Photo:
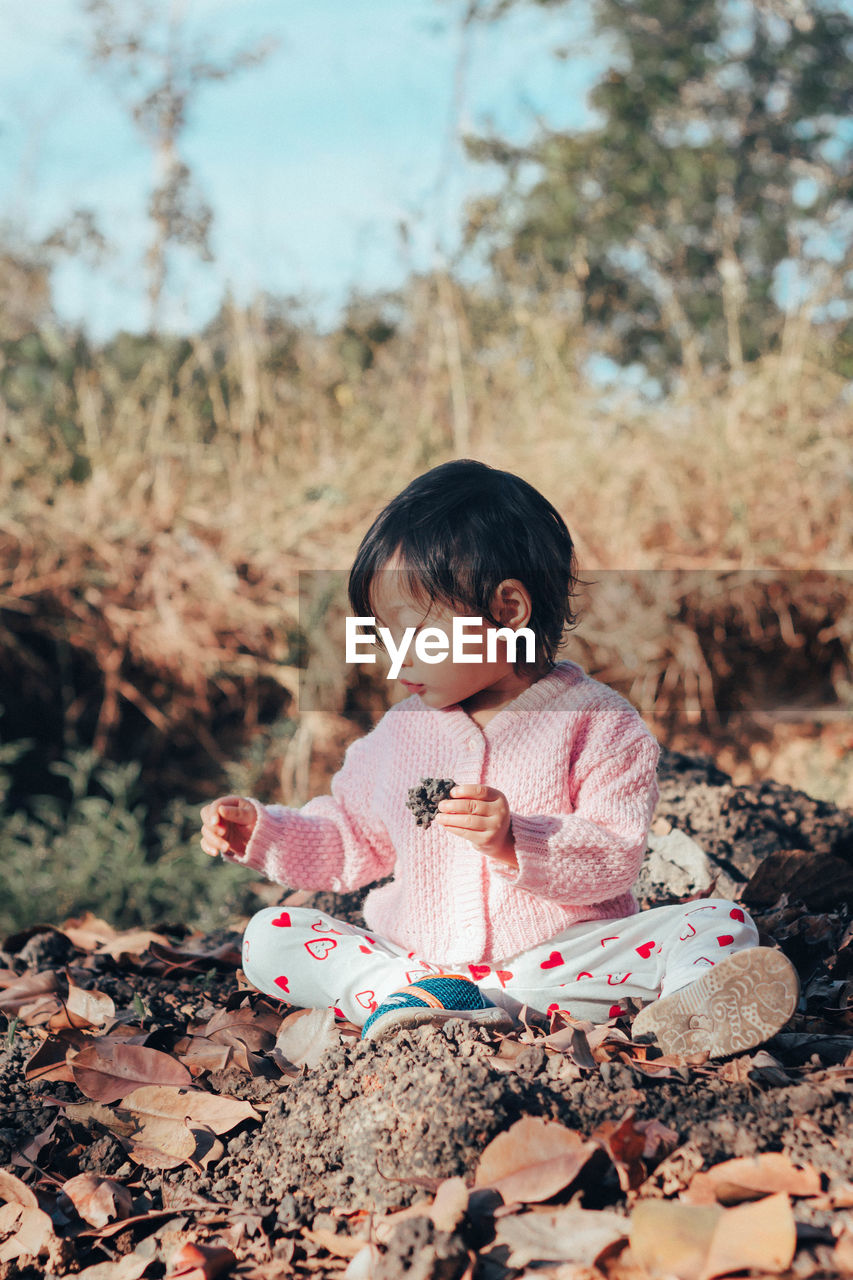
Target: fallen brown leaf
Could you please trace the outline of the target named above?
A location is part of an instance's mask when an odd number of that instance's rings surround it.
[[[0,1202],[6,1203],[17,1204],[30,1208],[38,1208],[38,1199],[30,1187],[15,1175],[0,1167]]]
[[[10,1262],[22,1256],[30,1255],[36,1257],[48,1252],[56,1239],[51,1218],[40,1209],[35,1193],[17,1177],[5,1170],[0,1170],[0,1228],[0,1263]]]
[[[118,1258],[95,1264],[84,1269],[75,1276],[75,1280],[139,1280],[154,1260],[145,1253],[135,1251]]]
[[[192,1078],[187,1068],[170,1055],[144,1046],[104,1037],[78,1053],[71,1063],[75,1083],[86,1096],[96,1101],[107,1103],[119,1100],[140,1086],[161,1084],[179,1086],[191,1083]]]
[[[161,935],[150,930],[140,929],[126,931],[114,935],[112,939],[104,942],[97,950],[97,955],[109,955],[116,959],[123,955],[136,956],[144,954],[154,942],[169,948],[168,939]]]
[[[80,1051],[93,1042],[93,1037],[80,1030],[69,1028],[46,1038],[28,1060],[25,1067],[25,1079],[30,1080],[39,1079],[47,1081],[58,1081],[73,1082],[74,1078],[67,1056],[69,1048]]]
[[[69,918],[60,925],[61,930],[74,946],[81,950],[90,952],[95,950],[104,943],[108,943],[116,937],[116,930],[104,920],[87,911],[80,917]]]
[[[364,1248],[366,1243],[365,1239],[360,1239],[345,1235],[338,1235],[329,1230],[314,1230],[307,1228],[302,1228],[302,1236],[316,1244],[334,1256],[341,1258],[352,1258],[359,1254]]]
[[[73,1027],[80,1028],[87,1026],[102,1026],[111,1018],[115,1017],[115,1006],[111,996],[93,989],[84,989],[75,984],[72,978],[68,974],[68,994],[64,1004]]]
[[[600,1143],[615,1166],[621,1187],[626,1191],[633,1191],[645,1181],[647,1174],[646,1161],[671,1152],[678,1142],[678,1134],[655,1119],[643,1121],[634,1120],[635,1111],[632,1107],[618,1120],[608,1120],[599,1124],[590,1136],[591,1141]]]
[[[82,1173],[63,1183],[62,1191],[72,1203],[79,1217],[96,1228],[104,1226],[110,1221],[128,1217],[131,1213],[133,1201],[130,1193],[124,1185],[110,1178],[103,1178],[91,1173]]]
[[[796,1166],[785,1153],[768,1152],[749,1157],[733,1159],[696,1174],[680,1197],[681,1202],[692,1204],[714,1204],[731,1205],[780,1192],[796,1197],[817,1196],[821,1191],[820,1173],[812,1165]]]
[[[572,1263],[578,1266],[592,1267],[603,1253],[628,1235],[628,1219],[612,1212],[587,1210],[572,1205],[547,1213],[514,1214],[500,1219],[496,1225],[495,1245],[509,1247],[507,1266],[524,1267],[531,1263],[552,1261]]]
[[[299,1010],[287,1016],[282,1022],[276,1038],[273,1056],[280,1065],[286,1065],[315,1067],[327,1049],[337,1046],[340,1038],[335,1026],[334,1012],[330,1009]]]
[[[780,1273],[790,1266],[796,1247],[796,1228],[788,1197],[782,1194],[730,1209],[717,1205],[688,1205],[678,1202],[650,1199],[640,1201],[634,1208],[630,1221],[630,1251],[652,1278],[675,1277],[679,1280],[711,1280],[735,1271],[753,1269],[769,1273]]]
[[[211,1147],[209,1133],[218,1134],[225,1133],[246,1119],[260,1120],[260,1115],[249,1103],[223,1095],[212,1094],[196,1089],[187,1089],[168,1086],[144,1086],[127,1095],[115,1112],[114,1120],[125,1126],[131,1125],[130,1135],[125,1127],[124,1136],[129,1137],[133,1156],[148,1168],[170,1168],[188,1160],[204,1167],[223,1153],[222,1143]]]
[[[45,970],[41,972],[25,974],[10,985],[0,995],[0,1010],[12,1017],[28,1004],[32,1004],[36,997],[55,992],[58,988],[58,979],[54,970]]]
[[[166,1276],[166,1280],[207,1280],[216,1280],[230,1271],[237,1261],[231,1249],[188,1242],[180,1246],[172,1256]]]
[[[546,1200],[570,1184],[599,1149],[598,1144],[584,1139],[580,1134],[560,1124],[533,1117],[522,1117],[506,1131],[497,1135],[485,1148],[477,1165],[474,1182],[475,1188],[490,1187],[498,1191],[506,1203],[513,1202],[533,1203]]]

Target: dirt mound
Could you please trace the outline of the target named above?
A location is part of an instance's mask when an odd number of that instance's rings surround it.
[[[805,1268],[831,1254],[853,1175],[853,1143],[848,1122],[853,1089],[853,929],[844,895],[821,912],[807,908],[794,892],[803,868],[782,860],[770,879],[774,900],[753,910],[760,930],[795,962],[802,985],[801,1002],[791,1024],[760,1051],[723,1062],[660,1057],[653,1049],[631,1043],[629,1016],[597,1028],[531,1023],[504,1034],[456,1021],[410,1029],[384,1041],[362,1043],[349,1024],[326,1028],[324,1049],[297,1066],[283,1057],[277,1043],[288,1007],[247,989],[237,970],[239,933],[150,941],[88,941],[85,928],[49,929],[8,940],[0,954],[0,1008],[7,1017],[0,1044],[0,1164],[14,1181],[3,1184],[31,1216],[38,1258],[18,1258],[0,1226],[0,1264],[4,1280],[46,1274],[62,1276],[135,1249],[140,1236],[152,1268],[160,1275],[175,1236],[232,1250],[243,1276],[334,1274],[370,1238],[372,1275],[457,1280],[495,1237],[499,1195],[470,1190],[483,1150],[524,1116],[555,1123],[596,1145],[595,1154],[561,1196],[580,1194],[584,1208],[630,1216],[629,1185],[642,1197],[673,1199],[701,1172],[733,1158],[769,1152],[815,1168],[821,1191],[795,1201]],[[738,789],[707,760],[664,752],[661,764],[661,800],[654,822],[694,836],[712,864],[748,890],[757,870],[796,853],[849,867],[853,816],[774,783]],[[156,1131],[134,1144],[134,1125],[151,1121],[142,1100],[128,1122],[124,1100],[99,1096],[111,1058],[94,1081],[74,1067],[80,1051],[92,1056],[103,1041],[109,1053],[133,1055],[133,1045],[156,1051],[156,1073],[167,1059],[191,1067],[190,1096],[199,1110],[186,1155],[161,1152]],[[132,1225],[87,1226],[70,1206],[63,1188],[85,1172],[132,1189]],[[469,1210],[450,1224],[425,1212],[394,1225],[378,1244],[363,1232],[375,1215],[417,1204],[455,1177],[469,1187]],[[312,895],[310,902],[358,923],[364,892],[346,896]],[[518,1275],[499,1248],[490,1253],[486,1272],[497,1280]],[[226,1105],[234,1116],[214,1132]],[[35,1187],[43,1215],[26,1199]]]

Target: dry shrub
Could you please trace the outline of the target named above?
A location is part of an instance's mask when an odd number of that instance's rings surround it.
[[[624,689],[655,727],[670,734],[687,724],[715,731],[735,713],[738,688],[749,687],[754,705],[804,692],[826,700],[849,680],[851,542],[851,405],[842,381],[821,367],[807,342],[748,367],[738,382],[719,377],[688,385],[664,405],[642,404],[629,392],[605,396],[583,378],[584,336],[560,292],[512,307],[438,276],[413,281],[405,299],[372,304],[336,335],[288,324],[263,305],[226,311],[217,326],[180,344],[141,339],[130,372],[115,347],[88,353],[52,397],[62,422],[35,398],[0,406],[6,460],[0,482],[0,644],[6,709],[34,698],[65,662],[64,723],[82,725],[99,752],[128,751],[120,729],[129,712],[159,753],[196,744],[208,774],[219,775],[235,744],[278,715],[298,715],[294,699],[305,640],[298,634],[298,570],[347,568],[362,534],[382,505],[414,476],[451,456],[473,456],[524,475],[562,511],[576,539],[583,575],[608,579],[591,591],[584,619],[568,646],[592,672]],[[343,692],[336,713],[356,714],[350,694]],[[392,319],[383,335],[374,321],[384,307]],[[369,704],[381,710],[383,689]]]

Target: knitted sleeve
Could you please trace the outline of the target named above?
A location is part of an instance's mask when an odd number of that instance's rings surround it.
[[[518,871],[497,865],[498,872],[516,887],[558,903],[593,904],[629,891],[637,878],[646,847],[648,831],[659,794],[656,772],[661,747],[646,728],[625,747],[597,761],[581,775],[574,798],[574,811],[569,814],[510,814]]]
[[[253,868],[277,883],[296,889],[349,892],[390,874],[395,861],[395,851],[383,823],[372,809],[373,782],[380,767],[381,746],[375,730],[348,745],[341,768],[331,779],[330,794],[312,798],[300,808],[263,804],[252,798],[258,819],[243,856],[228,854],[227,859]]]

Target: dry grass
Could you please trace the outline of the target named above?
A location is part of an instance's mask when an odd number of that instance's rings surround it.
[[[768,356],[736,380],[694,380],[663,407],[603,399],[579,374],[585,342],[559,296],[501,311],[446,279],[414,281],[397,335],[377,345],[361,338],[362,369],[340,337],[289,329],[284,361],[281,333],[258,308],[231,312],[219,335],[194,337],[177,365],[154,344],[133,377],[118,376],[114,356],[101,352],[56,389],[51,411],[66,427],[51,426],[38,403],[0,404],[4,457],[0,490],[0,628],[7,689],[43,679],[56,644],[74,653],[85,671],[65,708],[71,721],[97,706],[94,747],[107,753],[127,707],[132,705],[165,744],[179,727],[222,765],[216,716],[239,713],[250,736],[277,688],[280,709],[294,711],[298,569],[346,569],[369,520],[410,478],[450,456],[471,456],[524,475],[562,511],[576,540],[583,575],[599,578],[571,647],[590,670],[624,689],[652,724],[670,736],[686,725],[713,733],[729,718],[739,681],[774,701],[845,693],[853,625],[849,577],[853,566],[853,408],[842,381],[823,369],[805,331],[792,329],[781,355]]]

